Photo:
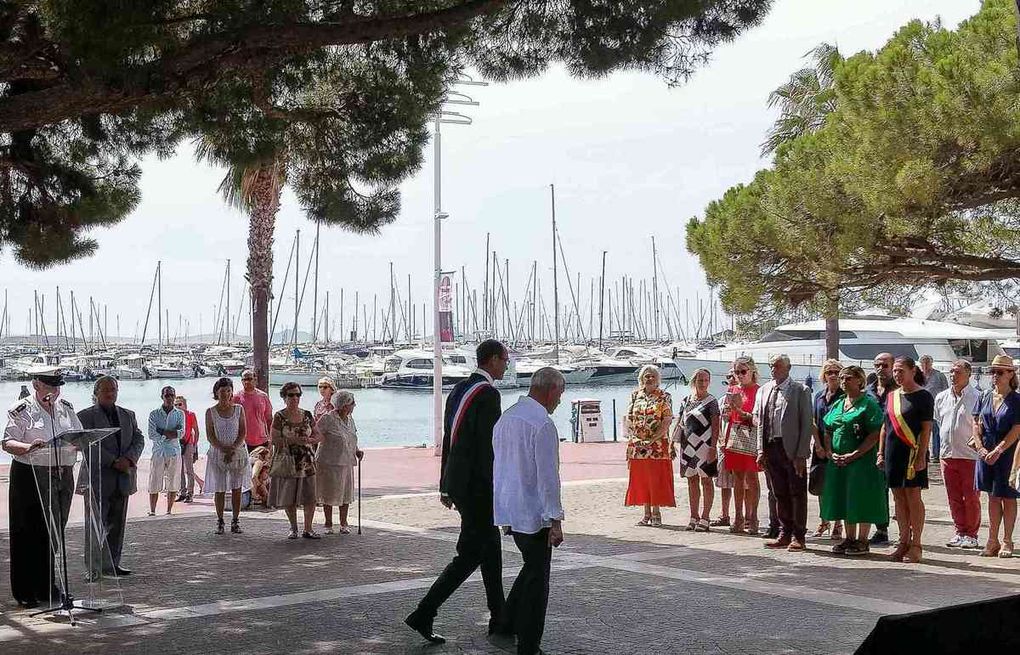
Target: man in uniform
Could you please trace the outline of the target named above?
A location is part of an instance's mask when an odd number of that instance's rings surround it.
[[[73,491],[73,466],[78,452],[69,444],[54,441],[55,437],[67,431],[83,429],[70,402],[59,398],[63,379],[60,369],[48,367],[31,371],[33,394],[10,407],[0,446],[13,457],[9,480],[10,563],[12,594],[20,606],[28,608],[37,607],[40,603],[56,601],[61,593],[50,585],[55,579],[53,554],[57,536],[49,534],[47,517],[50,513],[62,528],[67,523]]]

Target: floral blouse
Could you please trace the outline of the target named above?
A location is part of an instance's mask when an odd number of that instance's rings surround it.
[[[662,425],[672,420],[672,407],[670,394],[660,389],[647,393],[642,388],[632,393],[630,405],[627,414],[628,436],[627,459],[671,459],[671,451],[668,430],[662,431]]]
[[[272,424],[272,436],[274,443],[277,447],[286,447],[295,460],[296,477],[300,478],[313,476],[315,472],[314,452],[312,446],[304,442],[312,433],[314,425],[314,419],[312,413],[304,411],[300,422],[296,423],[291,422],[286,416],[286,410],[280,410],[274,414]]]

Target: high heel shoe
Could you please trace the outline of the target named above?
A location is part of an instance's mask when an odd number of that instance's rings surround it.
[[[908,563],[920,563],[922,559],[922,546],[919,544],[911,544],[904,557],[904,561]]]
[[[903,562],[907,553],[911,547],[910,543],[903,542],[899,542],[896,548],[890,556],[890,561],[897,562]]]

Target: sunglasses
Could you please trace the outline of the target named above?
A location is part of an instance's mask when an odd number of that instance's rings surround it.
[[[829,370],[824,372],[824,375],[828,376],[831,375],[837,375],[841,372],[840,371],[834,370]]]
[[[302,394],[299,392],[291,392],[286,394],[287,397],[301,397]]]
[[[1004,375],[1008,373],[1013,372],[1006,369],[990,369],[990,376],[997,376]]]
[[[739,370],[734,370],[735,374],[739,375],[743,375],[748,374],[749,370],[750,369],[743,369]]]

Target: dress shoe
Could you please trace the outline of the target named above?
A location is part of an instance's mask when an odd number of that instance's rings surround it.
[[[774,549],[784,549],[789,547],[792,541],[791,537],[784,535],[780,535],[779,537],[773,540],[768,541],[763,545],[767,548]]]
[[[802,540],[796,539],[792,539],[787,549],[790,552],[800,552],[806,550],[806,545]]]
[[[870,545],[875,546],[884,546],[890,543],[888,531],[884,530],[876,529],[876,531],[869,541]]]
[[[33,599],[29,600],[17,600],[19,607],[25,609],[34,609],[39,607],[40,603],[38,600]]]
[[[774,540],[780,538],[780,529],[778,528],[771,527],[766,531],[761,536],[765,538]]]
[[[118,566],[115,570],[118,576],[128,576],[132,574],[132,570],[122,567]]]
[[[404,619],[405,624],[418,633],[428,642],[438,644],[446,643],[445,637],[434,632],[432,619],[425,619],[413,612]]]

